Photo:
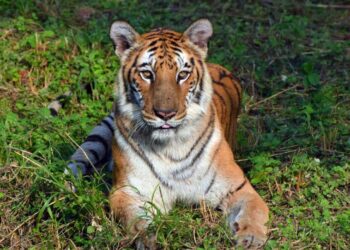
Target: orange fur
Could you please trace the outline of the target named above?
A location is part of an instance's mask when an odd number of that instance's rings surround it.
[[[227,140],[232,149],[234,149],[235,143],[235,138],[237,127],[237,118],[239,114],[240,110],[240,106],[242,91],[241,87],[237,79],[234,78],[231,72],[219,65],[215,64],[207,64],[208,69],[213,82],[213,86],[214,90],[213,100],[217,114],[221,124]]]

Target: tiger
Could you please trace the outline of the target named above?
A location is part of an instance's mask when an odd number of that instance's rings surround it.
[[[165,28],[159,28],[143,34],[138,34],[131,25],[123,21],[115,21],[110,28],[110,35],[121,64],[116,81],[116,99],[111,113],[94,129],[81,146],[73,155],[68,169],[76,175],[79,171],[83,174],[93,170],[94,165],[98,166],[112,159],[112,168],[113,185],[109,195],[110,209],[132,236],[137,236],[136,249],[157,249],[155,237],[149,236],[146,232],[156,212],[168,213],[178,200],[192,205],[204,202],[209,206],[222,212],[232,233],[237,238],[236,243],[246,249],[257,249],[262,247],[267,239],[268,206],[251,185],[241,169],[235,161],[233,152],[236,142],[237,118],[239,114],[242,92],[239,81],[230,71],[219,65],[206,62],[209,38],[213,35],[213,27],[208,19],[200,19],[192,24],[182,33]],[[87,162],[86,158],[92,159]]]
[[[117,83],[116,100],[114,108],[115,129],[112,145],[112,154],[115,166],[113,173],[113,187],[109,197],[111,211],[128,229],[131,234],[141,235],[140,248],[155,248],[154,242],[150,242],[150,237],[142,236],[152,221],[152,212],[153,205],[163,213],[167,213],[179,200],[189,203],[197,203],[204,201],[211,207],[217,208],[227,215],[229,226],[237,237],[239,246],[252,249],[261,247],[266,242],[268,214],[268,207],[246,178],[234,159],[232,148],[235,142],[235,134],[242,90],[238,82],[229,71],[221,66],[205,62],[208,48],[207,43],[213,32],[212,24],[206,19],[200,19],[189,26],[183,34],[164,28],[159,28],[140,35],[127,22],[117,21],[112,24],[109,34],[115,45],[115,52],[121,63]]]

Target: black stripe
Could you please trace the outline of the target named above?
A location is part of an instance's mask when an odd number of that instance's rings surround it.
[[[204,88],[204,84],[203,75],[205,71],[204,72],[204,67],[202,62],[200,60],[201,64],[200,64],[201,66],[202,74],[200,78],[199,84],[199,88],[201,92],[202,92]],[[196,66],[197,73],[199,76],[199,71],[197,67]],[[198,101],[200,102],[200,98]]]
[[[200,103],[202,95],[203,89],[203,84],[204,86],[203,81],[203,80],[201,77],[199,84],[199,91],[196,93],[199,93],[197,97],[198,97],[198,105]]]
[[[132,67],[128,70],[127,75],[127,80],[129,84],[131,81],[131,74],[133,67]],[[126,90],[128,91],[129,90],[128,86]]]
[[[180,47],[178,43],[174,41],[170,41],[171,44],[177,47]]]
[[[239,106],[238,107],[238,112],[240,110],[241,100],[241,93],[238,88],[236,82],[233,82],[233,86],[236,91],[236,92],[238,96],[238,102]]]
[[[233,194],[237,192],[243,188],[247,182],[247,179],[243,179],[245,180],[234,190],[232,190],[228,191],[228,192],[220,201],[218,206],[220,206],[224,200],[228,198],[228,197],[233,195]]]
[[[177,52],[182,52],[182,50],[178,48],[174,47],[171,46],[170,48]]]
[[[199,88],[201,92],[202,92],[204,88],[204,83],[203,78],[202,76],[199,82]]]
[[[134,60],[132,65],[131,68],[134,68],[136,66],[139,56],[140,55],[137,55]]]
[[[232,107],[234,103],[233,97],[232,96],[228,91],[226,87],[223,83],[219,82],[213,80],[213,83],[218,85],[218,86],[222,87],[226,94],[229,98],[230,102],[229,107]],[[232,128],[231,128],[233,124],[233,122],[229,122],[228,125],[229,132],[230,131],[232,131]],[[228,119],[233,117],[232,113],[233,109],[231,109],[233,108],[229,109],[229,115]]]
[[[96,163],[100,162],[99,161],[99,154],[97,153],[98,152],[93,149],[88,149],[87,151],[93,155],[96,160]]]
[[[147,50],[147,52],[151,52],[157,50],[158,48],[158,46],[155,46]]]
[[[109,146],[105,139],[101,136],[97,134],[91,134],[93,135],[89,135],[86,139],[84,143],[87,142],[97,142],[101,143],[104,147],[104,150],[107,151],[109,147]]]
[[[122,69],[122,73],[123,77],[124,79],[125,78],[125,76],[126,66],[123,66]],[[124,86],[125,92],[128,92],[128,86],[125,80],[125,79],[124,80]]]
[[[207,139],[204,143],[201,148],[192,160],[190,164],[187,165],[176,171],[174,171],[173,175],[175,179],[186,179],[192,176],[194,172],[194,169],[189,176],[181,177],[179,175],[184,172],[196,166],[195,164],[204,151],[208,143],[212,137],[214,129],[214,127],[213,126],[210,134],[207,138]]]
[[[159,38],[160,35],[157,33],[153,33],[155,34],[151,34],[145,37],[146,39],[151,40],[154,38]],[[157,39],[156,41],[158,41]]]
[[[154,46],[157,42],[157,40],[153,41],[148,45],[150,47]]]
[[[239,103],[241,99],[241,93],[238,88],[237,84],[239,83],[235,82],[233,78],[228,76],[232,81],[233,84],[232,85],[234,89],[235,89],[239,99]]]
[[[214,88],[214,95],[218,96],[218,98],[219,98],[221,102],[221,106],[223,111],[223,114],[226,113],[226,104],[224,99]],[[225,118],[223,115],[221,118],[221,122],[222,124],[225,120]]]
[[[195,103],[199,104],[201,100],[204,83],[203,82],[203,74],[200,78],[199,83],[199,90],[196,94],[195,96],[196,98]],[[195,69],[197,73],[197,75],[200,75],[199,72],[198,68],[196,66]],[[204,74],[204,71],[203,72]]]
[[[102,124],[106,125],[112,134],[114,134],[114,129],[110,124],[109,122],[104,119],[103,119],[101,123]]]
[[[143,67],[149,65],[149,63],[143,63],[139,65],[137,66],[139,67]]]
[[[105,153],[104,157],[100,160],[99,165],[103,165],[108,162],[112,160],[113,160],[112,157],[112,153],[111,148],[107,151],[105,151]]]
[[[119,107],[120,103],[120,99],[118,102],[117,100],[115,101],[114,110],[113,110],[115,114],[115,117],[119,116],[121,114],[120,105]],[[114,121],[115,123],[115,119],[113,119]]]
[[[167,35],[167,40],[171,41],[169,42],[174,42],[179,41],[179,37],[175,35],[169,35],[171,34]]]
[[[174,162],[180,162],[185,160],[190,156],[194,149],[199,143],[203,138],[204,134],[208,131],[209,127],[211,127],[213,123],[213,119],[210,119],[207,124],[207,125],[203,131],[192,146],[188,152],[185,156],[179,159],[176,159],[172,157],[169,157],[169,161],[170,160]]]
[[[58,115],[58,111],[55,109],[51,107],[48,109],[50,110],[50,114],[53,116],[57,116]]]
[[[208,144],[214,133],[215,127],[215,117],[213,113],[213,110],[211,110],[211,115],[210,130],[209,134],[206,139],[202,146],[195,156],[193,157],[191,162],[189,163],[191,164],[186,165],[181,168],[177,170],[172,172],[172,174],[174,177],[175,178],[179,178],[181,177],[176,177],[185,171],[195,166],[196,161],[197,161],[204,151]],[[191,176],[193,174],[192,172]]]
[[[130,84],[131,89],[135,92],[139,92],[136,86],[134,85],[136,84]],[[133,83],[135,83],[135,80],[137,79],[133,79]]]
[[[213,83],[218,85],[222,87],[225,91],[228,96],[229,96],[231,104],[235,103],[234,102],[233,98],[232,100],[232,95],[230,95],[230,94],[227,89],[227,88],[223,83],[213,80]],[[238,90],[237,93],[239,93]],[[240,99],[240,94],[239,97]]]
[[[203,63],[202,60],[198,60],[201,66],[202,67],[203,67]],[[198,54],[197,55],[200,59],[200,55]]]
[[[150,160],[149,160],[145,154],[142,149],[133,143],[131,138],[126,136],[122,131],[123,130],[125,131],[126,129],[121,119],[117,119],[117,124],[116,122],[117,127],[125,142],[133,149],[135,153],[139,155],[139,156],[149,167],[154,176],[166,187],[170,189],[172,189],[172,187],[164,180],[157,174],[153,165]],[[119,126],[120,124],[121,128]]]
[[[193,57],[191,57],[190,60],[191,63],[194,67],[195,62]]]
[[[229,76],[223,69],[220,69],[219,72],[219,77],[220,79],[218,80],[221,80],[226,77],[230,77]]]
[[[199,91],[195,94],[194,103],[199,104],[200,102],[201,96],[202,98],[202,93]]]
[[[241,185],[236,188],[234,192],[237,192],[243,188],[247,182],[247,179],[245,179]]]
[[[216,172],[215,172],[210,183],[205,192],[205,194],[207,194],[213,185],[216,178],[216,174],[217,176]]]
[[[208,173],[211,167],[213,162],[214,162],[214,159],[217,154],[218,150],[219,151],[221,143],[222,143],[223,137],[218,144],[217,147],[214,152],[211,160],[209,165],[208,165],[207,169],[203,175],[203,177],[202,178],[206,176]]]
[[[62,104],[62,103],[66,101],[66,99],[70,96],[66,94],[63,94],[59,96],[55,99],[58,101]]]
[[[127,76],[127,80],[129,84],[131,81],[131,73],[133,69],[134,67],[135,69],[139,56],[140,55],[137,55],[134,60],[131,67],[128,69]],[[126,91],[128,91],[128,87],[126,87]],[[124,84],[128,84],[126,83],[124,82]],[[123,76],[124,78],[124,73]],[[124,80],[125,82],[125,79]]]

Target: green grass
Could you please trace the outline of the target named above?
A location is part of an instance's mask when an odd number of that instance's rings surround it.
[[[113,86],[119,63],[108,36],[109,26],[113,20],[128,20],[140,33],[159,26],[165,26],[182,31],[193,21],[201,17],[208,17],[214,25],[214,35],[210,41],[208,61],[226,66],[241,80],[245,92],[238,136],[237,159],[258,191],[268,203],[271,211],[269,240],[265,249],[350,249],[350,243],[350,131],[350,67],[349,8],[344,8],[345,1],[338,1],[331,8],[309,2],[261,1],[196,2],[185,1],[180,4],[175,1],[86,1],[83,5],[76,1],[16,1],[0,0],[0,161],[0,248],[43,248],[132,248],[132,242],[123,229],[110,215],[107,196],[109,187],[103,180],[110,179],[108,173],[72,180],[78,191],[73,194],[65,184],[66,178],[62,173],[69,156],[88,133],[111,108],[113,100]],[[224,249],[232,247],[233,239],[219,213],[203,206],[191,207],[180,204],[169,214],[156,217],[149,231],[156,233],[159,244],[166,249]],[[51,117],[47,108],[50,100],[72,88],[74,93],[69,103],[57,117]],[[80,89],[80,84],[91,84],[92,94]]]

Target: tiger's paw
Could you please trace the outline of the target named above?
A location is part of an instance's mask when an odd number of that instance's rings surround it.
[[[238,246],[242,246],[245,249],[258,249],[262,248],[265,243],[267,238],[265,236],[263,237],[259,237],[255,235],[251,234],[245,234],[247,235],[236,236],[238,237],[237,244]]]
[[[236,237],[236,242],[238,246],[242,246],[245,249],[258,249],[262,248],[265,243],[267,239],[267,237],[265,231],[266,231],[264,226],[257,225],[244,223],[245,222],[235,222],[231,225],[230,226],[231,228]]]

